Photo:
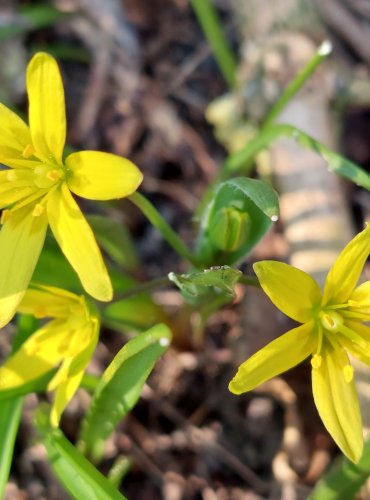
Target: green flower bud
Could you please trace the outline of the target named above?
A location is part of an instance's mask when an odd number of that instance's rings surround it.
[[[239,249],[246,241],[250,232],[251,220],[249,214],[232,207],[223,207],[211,218],[208,230],[209,237],[213,245],[222,251],[233,252]]]

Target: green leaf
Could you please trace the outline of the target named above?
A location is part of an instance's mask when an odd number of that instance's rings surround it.
[[[49,419],[49,412],[39,408],[36,417],[36,426],[47,452],[50,463],[56,475],[67,491],[71,494],[73,498],[95,500],[105,500],[110,499],[117,500],[121,500],[125,498],[77,449],[64,435],[60,429],[55,429],[50,426]]]
[[[110,304],[104,308],[101,314],[103,324],[122,333],[127,333],[128,330],[133,330],[141,332],[151,327],[156,323],[165,321],[165,315],[163,310],[156,304],[152,300],[149,295],[145,294],[138,295],[117,301]]]
[[[197,272],[186,274],[178,275],[172,272],[168,275],[169,279],[177,285],[186,301],[192,305],[197,306],[209,303],[215,296],[219,297],[223,295],[226,299],[225,302],[231,301],[235,296],[235,292],[234,288],[242,274],[241,270],[233,269],[227,266],[219,266],[204,270],[203,272]]]
[[[256,245],[269,229],[274,221],[278,220],[279,212],[279,203],[277,194],[270,185],[262,181],[248,178],[241,177],[228,180],[220,184],[214,193],[201,222],[201,232],[198,245],[198,258],[208,266],[218,264],[233,264],[242,258]],[[228,252],[225,244],[217,244],[217,232],[220,239],[225,241],[229,239],[232,243]],[[234,233],[230,235],[231,225]],[[244,227],[237,228],[238,223]],[[224,223],[224,229],[221,228]]]
[[[3,495],[8,479],[13,456],[14,446],[15,441],[18,430],[20,420],[23,406],[23,397],[16,397],[7,401],[0,401],[0,430],[1,428],[0,437],[0,498],[4,498]]]
[[[312,500],[350,500],[355,498],[357,492],[366,481],[370,475],[370,441],[366,441],[363,454],[358,464],[355,464],[342,456],[336,462],[322,478],[317,484],[309,497]]]
[[[130,340],[118,353],[102,376],[95,392],[88,412],[83,422],[81,436],[81,449],[95,460],[99,460],[103,454],[105,441],[113,431],[115,427],[135,405],[140,396],[142,388],[156,361],[166,350],[171,340],[172,335],[168,327],[163,324],[158,324],[146,332]]]
[[[138,260],[136,251],[131,239],[129,232],[122,222],[120,222],[111,218],[98,215],[87,216],[88,221],[92,228],[95,236],[99,244],[116,264],[128,270],[135,270],[138,266]]]

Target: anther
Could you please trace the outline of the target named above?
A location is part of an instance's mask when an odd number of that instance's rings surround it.
[[[314,369],[318,369],[321,365],[322,361],[322,356],[318,354],[314,354],[312,358],[311,359],[311,364]]]
[[[27,159],[34,154],[35,151],[32,145],[30,144],[28,144],[24,149],[22,153],[22,156],[26,159]]]
[[[9,209],[4,209],[2,212],[1,216],[0,223],[3,224],[10,218],[11,212]]]
[[[32,212],[32,215],[35,217],[37,217],[43,214],[45,210],[45,208],[44,206],[40,204],[36,204]]]
[[[343,324],[343,320],[342,316],[334,311],[329,311],[331,312],[322,312],[321,315],[321,322],[324,328],[328,330],[333,332],[337,332]]]
[[[345,365],[343,369],[344,378],[347,383],[349,383],[353,380],[354,374],[354,370],[352,366],[348,364],[349,365]]]
[[[50,180],[54,182],[59,180],[60,179],[62,175],[60,171],[61,170],[54,169],[53,170],[49,170],[46,175],[46,177]]]

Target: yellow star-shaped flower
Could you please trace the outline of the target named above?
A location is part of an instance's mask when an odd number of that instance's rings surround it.
[[[33,315],[38,318],[53,318],[30,336],[15,353],[0,368],[0,390],[16,388],[37,379],[54,368],[58,369],[48,385],[48,391],[55,391],[55,397],[51,412],[51,422],[53,426],[58,426],[61,414],[79,386],[85,370],[93,354],[98,340],[99,330],[99,321],[97,315],[91,311],[83,296],[79,296],[58,288],[31,284],[18,308],[19,312]]]
[[[98,300],[107,301],[112,299],[112,285],[92,231],[70,192],[85,198],[96,200],[107,200],[127,196],[133,193],[142,181],[142,174],[135,165],[128,160],[112,154],[93,151],[84,151],[70,154],[64,161],[63,156],[66,134],[66,123],[63,85],[57,62],[47,53],[37,53],[29,63],[27,71],[27,89],[29,100],[29,126],[8,108],[0,103],[0,162],[11,169],[0,170],[0,207],[3,211],[2,219],[3,225],[0,235],[0,327],[4,326],[12,317],[30,281],[43,245],[48,224],[66,257],[78,275],[86,291]]]
[[[353,378],[353,370],[348,357],[347,352],[370,366],[370,328],[362,323],[370,321],[370,280],[355,288],[370,250],[370,225],[346,246],[329,272],[322,292],[316,282],[305,272],[283,263],[271,261],[263,261],[255,264],[254,268],[263,289],[275,305],[288,316],[302,324],[273,341],[242,364],[229,386],[232,393],[239,394],[252,390],[265,381],[293,367],[311,355],[313,393],[316,406],[324,424],[343,453],[355,463],[361,458],[363,447],[362,420]]]

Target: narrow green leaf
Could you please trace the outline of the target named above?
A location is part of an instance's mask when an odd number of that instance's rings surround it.
[[[78,499],[101,500],[121,500],[125,498],[77,449],[64,435],[60,429],[55,429],[50,426],[49,420],[49,415],[47,411],[39,409],[36,416],[36,426],[47,452],[50,463],[56,475],[66,489],[73,497]]]
[[[221,24],[217,13],[210,0],[190,0],[195,13],[207,39],[214,53],[217,62],[225,79],[231,88],[235,88],[237,65],[234,56],[229,46],[226,38],[221,27]]]
[[[186,301],[192,305],[197,306],[208,303],[216,296],[225,295],[225,301],[231,301],[235,296],[235,292],[234,288],[242,274],[241,270],[233,269],[227,266],[221,266],[207,269],[202,272],[197,272],[186,274],[178,275],[173,272],[169,274],[169,279],[177,285]]]
[[[3,498],[3,494],[8,480],[11,465],[12,461],[15,441],[18,430],[20,420],[23,406],[23,397],[16,397],[7,401],[0,401],[0,430],[1,428],[0,437],[0,498]]]
[[[309,496],[310,500],[351,500],[355,498],[358,491],[366,481],[370,475],[370,441],[366,441],[363,454],[358,464],[355,464],[343,456],[338,459],[335,463],[316,485],[313,491]]]
[[[364,188],[370,191],[370,174],[352,162],[322,144],[301,130],[293,126],[285,124],[281,124],[268,127],[239,151],[229,156],[226,162],[222,173],[223,177],[227,177],[242,174],[245,169],[249,170],[250,161],[261,151],[267,148],[281,137],[290,137],[304,148],[315,152],[327,162],[328,169]]]
[[[118,353],[102,376],[95,393],[88,412],[83,422],[80,443],[81,449],[95,460],[99,460],[104,450],[105,441],[113,431],[115,427],[135,405],[140,395],[142,388],[156,361],[166,350],[171,340],[172,335],[168,327],[163,324],[158,324],[146,332],[130,340]]]
[[[222,182],[215,191],[201,222],[201,231],[198,244],[198,258],[208,266],[223,264],[233,264],[245,256],[260,240],[279,216],[279,203],[277,194],[270,185],[262,181],[248,178],[240,177]],[[228,251],[226,246],[217,243],[217,237],[227,239],[232,243]],[[234,234],[229,233],[231,225]],[[218,228],[215,235],[215,228]],[[236,217],[237,213],[241,214]]]

